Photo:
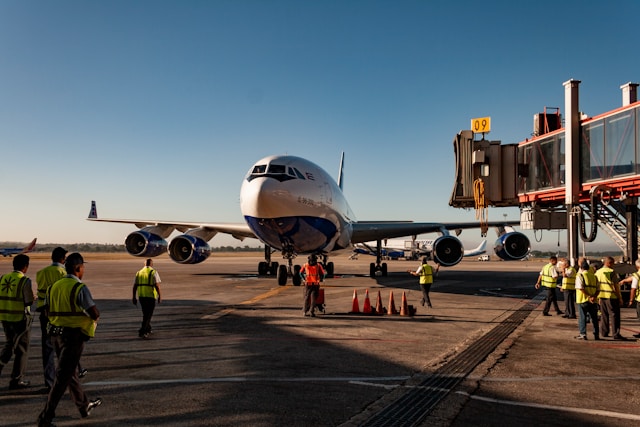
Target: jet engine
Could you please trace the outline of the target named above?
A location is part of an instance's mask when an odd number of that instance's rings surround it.
[[[143,229],[130,233],[125,240],[125,247],[128,253],[131,255],[139,257],[154,257],[163,254],[167,249],[167,243],[163,238],[144,229]]]
[[[464,252],[462,243],[456,237],[447,235],[437,238],[433,243],[432,256],[434,261],[439,264],[446,267],[454,266],[462,260]]]
[[[172,260],[181,264],[196,264],[202,262],[208,258],[211,253],[211,249],[208,243],[201,238],[193,235],[184,234],[174,238],[169,245],[169,254]]]
[[[530,241],[525,235],[519,232],[511,232],[509,233],[505,233],[496,240],[494,250],[497,256],[507,261],[524,259],[528,254],[530,250]]]

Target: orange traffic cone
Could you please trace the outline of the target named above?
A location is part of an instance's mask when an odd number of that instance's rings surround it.
[[[363,308],[362,312],[365,314],[372,314],[372,310],[369,297],[368,288],[365,292],[365,299],[363,304]]]
[[[408,316],[409,314],[409,312],[407,304],[406,295],[404,291],[403,290],[402,299],[402,303],[400,313],[401,316]]]
[[[375,309],[376,314],[384,314],[384,308],[382,305],[381,298],[381,294],[379,290],[378,292],[376,304],[376,311]]]
[[[395,307],[394,299],[393,294],[393,293],[394,292],[390,291],[389,305],[387,313],[388,315],[397,314],[399,313]]]
[[[352,309],[351,313],[360,313],[359,306],[358,298],[357,295],[357,291],[354,289],[352,305]]]

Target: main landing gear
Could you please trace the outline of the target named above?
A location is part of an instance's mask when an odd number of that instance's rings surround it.
[[[388,274],[388,268],[386,263],[381,263],[382,257],[382,250],[381,241],[379,238],[376,243],[376,263],[370,263],[370,277],[372,278],[376,277],[377,273],[385,278]]]
[[[296,252],[282,250],[282,257],[287,260],[287,265],[282,265],[277,262],[271,260],[272,248],[265,244],[264,252],[265,260],[258,263],[258,274],[262,276],[267,275],[276,276],[278,285],[283,286],[287,285],[288,277],[291,277],[293,286],[300,286],[302,282],[300,275],[301,266],[298,264],[293,265],[293,260],[296,256]],[[322,254],[322,264],[326,273],[326,277],[331,278],[334,274],[334,262],[327,262],[327,255]]]

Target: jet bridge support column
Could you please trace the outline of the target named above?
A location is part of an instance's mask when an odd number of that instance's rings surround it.
[[[627,234],[626,256],[628,262],[632,264],[638,259],[638,198],[634,197],[624,199]]]
[[[579,208],[580,184],[580,157],[579,153],[580,147],[580,124],[579,101],[579,80],[569,80],[563,84],[565,88],[565,112],[566,116],[565,131],[565,203],[567,207],[567,220],[568,256],[570,264],[574,266],[577,264],[577,259],[579,251],[578,242],[578,228],[579,224],[577,212]]]

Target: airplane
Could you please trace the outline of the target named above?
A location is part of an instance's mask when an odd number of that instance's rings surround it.
[[[21,254],[25,254],[30,252],[35,248],[36,244],[37,238],[34,238],[26,247],[22,248],[4,248],[0,249],[0,254],[4,257],[10,257],[13,255]]]
[[[421,256],[425,256],[430,257],[433,251],[433,247],[434,239],[413,239],[409,240],[389,239],[384,239],[382,249],[382,256],[391,259],[405,258],[414,260]],[[376,249],[372,248],[377,244],[373,240],[372,242],[358,243],[354,244],[354,248],[353,252],[357,254],[376,255]],[[463,257],[477,256],[485,253],[487,241],[483,240],[476,248],[463,251]]]
[[[343,177],[344,153],[342,153],[337,182],[321,167],[304,158],[288,155],[273,155],[258,160],[249,170],[243,180],[240,192],[240,207],[245,223],[205,223],[147,220],[98,218],[96,202],[92,201],[88,221],[134,224],[138,229],[125,238],[125,248],[130,255],[141,257],[154,257],[167,252],[172,260],[180,264],[194,264],[202,262],[210,256],[211,249],[208,243],[217,233],[227,234],[242,241],[246,238],[257,238],[264,245],[264,260],[258,263],[258,275],[275,274],[279,285],[286,285],[289,276],[296,287],[301,284],[300,265],[293,265],[293,260],[300,254],[315,254],[320,256],[330,278],[334,274],[334,263],[327,261],[330,252],[353,249],[353,244],[376,241],[376,262],[370,264],[370,277],[378,275],[386,276],[388,271],[386,263],[381,263],[382,240],[434,232],[441,234],[433,243],[433,260],[443,266],[454,266],[462,260],[463,247],[459,239],[448,232],[454,230],[458,236],[462,229],[479,228],[478,222],[447,223],[402,221],[357,221],[343,193]],[[519,260],[530,252],[529,240],[524,234],[515,231],[507,232],[504,227],[519,224],[519,220],[487,223],[500,230],[495,250],[497,255],[506,260]],[[272,261],[271,254],[279,250],[286,265]],[[182,233],[167,243],[166,239],[175,229]]]

